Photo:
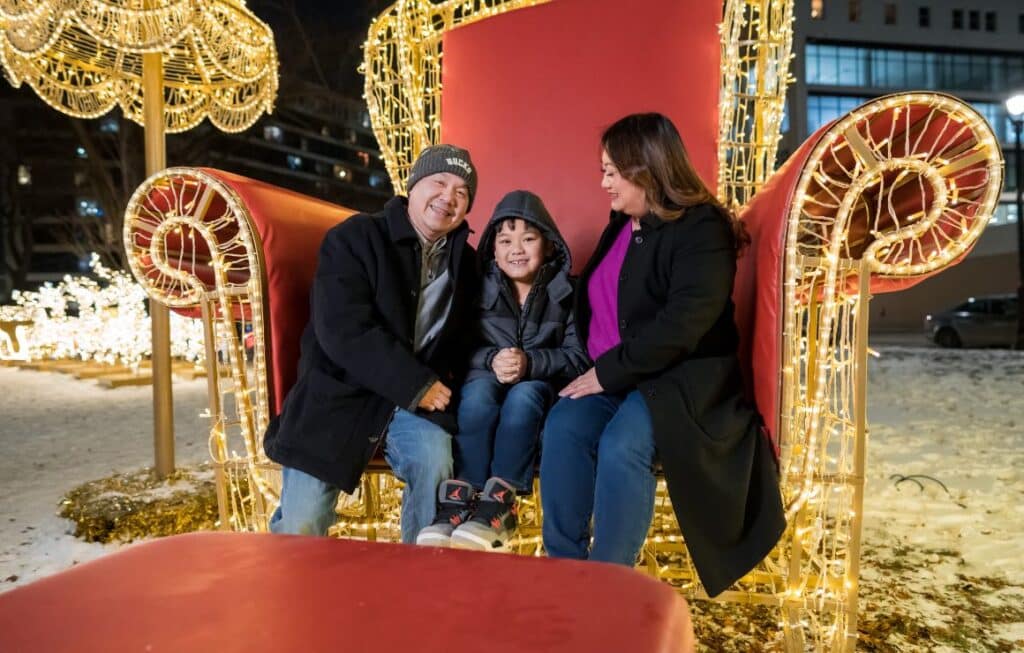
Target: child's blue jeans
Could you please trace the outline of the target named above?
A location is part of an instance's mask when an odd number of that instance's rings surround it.
[[[462,388],[458,413],[459,433],[452,439],[455,476],[481,490],[489,477],[496,476],[502,478],[524,493],[531,490],[540,433],[547,411],[554,399],[554,390],[548,382],[536,380],[521,381],[514,384],[502,384],[493,375],[468,381]]]

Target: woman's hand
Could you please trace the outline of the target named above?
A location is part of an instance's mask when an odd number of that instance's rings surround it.
[[[592,367],[571,382],[559,392],[559,397],[567,397],[576,399],[603,392],[604,390],[599,381],[596,372],[596,368]]]

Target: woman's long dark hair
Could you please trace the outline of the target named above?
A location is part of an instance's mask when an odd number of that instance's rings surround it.
[[[738,253],[751,242],[742,222],[711,193],[692,166],[680,135],[671,120],[659,113],[640,113],[626,116],[607,128],[601,138],[602,147],[623,177],[644,190],[647,203],[653,213],[663,220],[679,219],[689,207],[704,203],[714,205],[729,221],[733,231],[735,245]]]

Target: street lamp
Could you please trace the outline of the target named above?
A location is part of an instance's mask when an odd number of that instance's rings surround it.
[[[1015,150],[1014,161],[1016,176],[1016,226],[1018,261],[1018,322],[1016,342],[1016,349],[1024,349],[1024,157],[1022,157],[1022,128],[1024,128],[1024,93],[1017,93],[1006,100],[1005,105],[1015,132]]]

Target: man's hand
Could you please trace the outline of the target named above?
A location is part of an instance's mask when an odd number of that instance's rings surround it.
[[[429,412],[442,411],[446,409],[451,399],[451,390],[439,381],[436,380],[419,402],[418,407]]]
[[[517,383],[525,374],[528,362],[526,354],[521,349],[515,348],[503,348],[494,357],[492,361],[492,368],[499,382],[506,384]]]
[[[604,390],[600,383],[596,374],[596,368],[593,367],[575,379],[559,392],[559,397],[568,397],[572,399],[577,399],[586,396],[603,392]]]

